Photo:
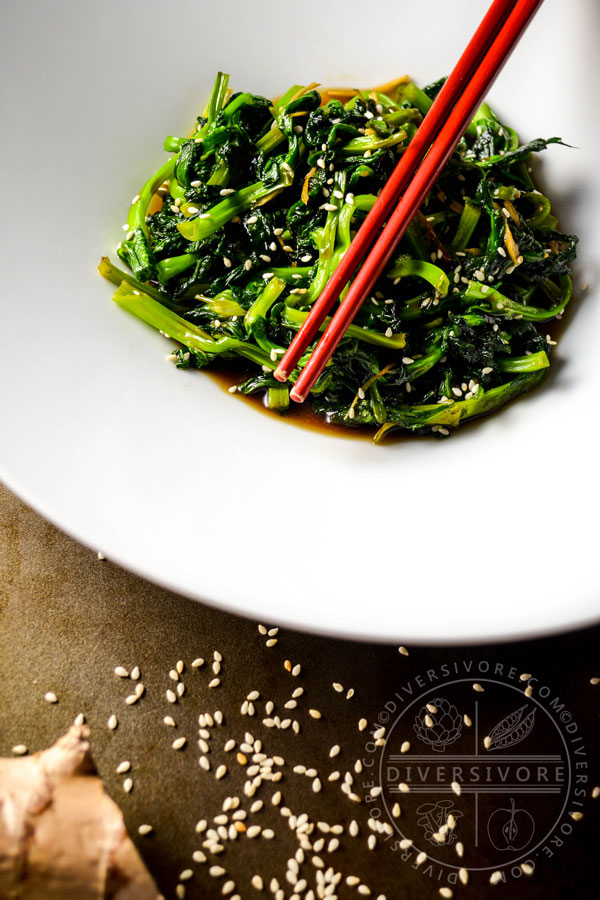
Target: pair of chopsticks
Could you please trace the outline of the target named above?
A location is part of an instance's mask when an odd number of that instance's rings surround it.
[[[298,403],[304,401],[391,257],[413,218],[454,150],[488,91],[543,0],[494,0],[487,13],[404,153],[344,256],[275,370],[275,377],[282,382],[286,380],[315,336],[330,310],[357,269],[358,273],[290,392],[291,398]]]

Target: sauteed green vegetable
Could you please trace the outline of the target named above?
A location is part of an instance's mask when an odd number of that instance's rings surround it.
[[[127,272],[103,258],[99,271],[119,286],[114,301],[178,342],[171,356],[178,368],[206,367],[218,360],[244,358],[248,368],[236,389],[245,394],[263,391],[268,407],[283,413],[289,406],[289,389],[274,379],[273,370],[329,278],[443,83],[438,81],[422,90],[406,79],[373,90],[317,91],[315,86],[293,86],[276,102],[247,92],[230,94],[227,75],[218,74],[205,114],[199,117],[192,137],[166,137],[167,162],[148,180],[130,206],[126,235],[117,252]],[[561,316],[572,295],[569,266],[575,255],[577,237],[559,232],[549,199],[534,186],[530,166],[531,155],[561,140],[555,137],[521,144],[516,133],[483,104],[398,248],[397,256],[384,272],[306,401],[327,421],[372,427],[378,441],[393,427],[444,437],[464,419],[484,415],[539,384],[547,373],[552,342],[546,324]]]

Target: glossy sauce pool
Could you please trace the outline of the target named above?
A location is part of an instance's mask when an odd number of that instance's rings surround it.
[[[264,405],[265,392],[261,391],[251,395],[245,395],[238,392],[229,395],[232,400],[236,399],[244,401],[260,412],[287,424],[322,433],[331,436],[348,439],[372,440],[377,429],[366,426],[349,427],[335,423],[329,423],[315,413],[308,403],[301,404],[290,402],[288,409],[280,413],[275,410],[270,410]],[[207,375],[226,392],[231,387],[239,384],[256,372],[255,368],[246,368],[243,364],[238,366],[234,361],[228,361],[227,366],[220,367],[213,365],[202,370],[202,375]]]

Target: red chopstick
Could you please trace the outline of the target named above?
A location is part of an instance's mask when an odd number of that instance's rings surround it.
[[[355,237],[349,249],[340,262],[311,310],[311,314],[303,324],[279,364],[274,374],[278,380],[285,381],[316,334],[320,326],[380,231],[406,187],[415,169],[421,161],[461,93],[465,85],[472,76],[499,30],[518,0],[494,0],[474,35],[435,100],[414,137],[406,149]]]
[[[496,77],[531,19],[543,0],[517,0],[512,9],[458,98],[454,107],[441,127],[430,149],[405,191],[401,199],[324,333],[320,341],[289,395],[297,402],[302,402],[309,393],[351,322],[389,260],[415,214],[440,173]],[[354,241],[345,257],[352,255],[352,270],[360,264],[364,250],[353,251]],[[322,316],[313,332],[313,336],[322,323]],[[309,317],[314,314],[316,303]]]

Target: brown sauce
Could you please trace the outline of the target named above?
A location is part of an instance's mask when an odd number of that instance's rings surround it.
[[[240,399],[252,406],[255,410],[293,426],[340,438],[371,440],[378,429],[366,426],[349,427],[335,423],[329,423],[315,413],[310,404],[306,403],[301,404],[292,402],[287,410],[280,412],[268,409],[264,403],[265,393],[263,391],[250,395],[238,393],[231,395],[231,399]],[[256,369],[243,364],[237,364],[230,360],[227,366],[213,366],[203,369],[201,373],[207,375],[225,391],[256,373]]]

